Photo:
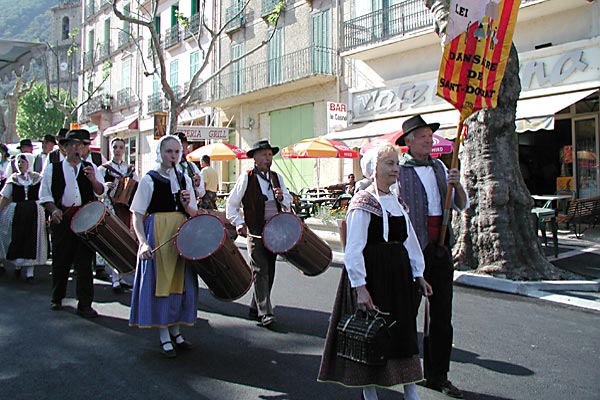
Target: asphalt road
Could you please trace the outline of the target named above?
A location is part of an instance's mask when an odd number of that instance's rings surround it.
[[[262,399],[281,400],[360,399],[360,391],[316,382],[322,348],[340,271],[340,266],[333,266],[318,277],[306,278],[284,262],[278,262],[273,298],[278,322],[273,330],[265,329],[246,319],[249,293],[236,302],[226,303],[215,300],[205,288],[201,290],[197,325],[192,328],[183,328],[184,335],[196,345],[194,349],[169,361],[161,356],[157,331],[128,328],[130,294],[114,295],[107,282],[96,281],[95,307],[102,316],[96,320],[86,320],[75,315],[74,282],[69,284],[69,297],[62,312],[51,311],[49,306],[51,278],[48,267],[38,267],[36,285],[29,285],[13,278],[11,268],[0,279],[0,399],[186,399],[203,400]],[[464,390],[467,399],[598,399],[600,391],[600,314],[528,298],[456,286],[454,311],[455,346],[450,377],[454,384]],[[401,388],[380,391],[380,400],[402,399]],[[419,387],[420,399],[448,399],[439,393]]]

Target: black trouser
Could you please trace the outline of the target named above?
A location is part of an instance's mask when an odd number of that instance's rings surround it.
[[[425,265],[424,279],[432,286],[433,294],[429,299],[430,314],[429,337],[425,337],[423,342],[424,358],[424,374],[426,379],[436,382],[443,382],[447,380],[450,362],[453,339],[452,314],[453,284],[453,263],[449,248],[441,248],[436,243],[431,243],[424,249]]]
[[[82,240],[71,231],[70,226],[71,218],[64,218],[60,224],[51,223],[52,245],[52,280],[53,284],[52,301],[58,302],[65,298],[70,269],[72,265],[75,267],[76,275],[76,295],[79,302],[78,307],[91,306],[94,292],[93,287],[93,277],[92,264],[94,253]]]
[[[259,316],[273,313],[270,297],[275,275],[275,268],[277,255],[266,249],[261,238],[249,236],[247,239],[248,251],[250,258],[250,265],[253,271],[254,281],[254,294],[249,308],[257,309]]]

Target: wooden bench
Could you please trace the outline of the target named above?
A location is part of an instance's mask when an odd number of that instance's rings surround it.
[[[596,197],[591,197],[572,200],[567,210],[566,214],[557,216],[557,221],[562,223],[573,224],[576,237],[580,238],[584,231],[583,224],[595,226],[600,220],[600,196],[594,196]]]

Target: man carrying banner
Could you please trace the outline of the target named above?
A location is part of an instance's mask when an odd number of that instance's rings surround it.
[[[460,182],[460,177],[458,169],[447,170],[441,161],[431,158],[433,132],[439,128],[439,123],[427,124],[419,114],[405,121],[402,126],[403,134],[395,143],[400,146],[408,146],[409,151],[400,157],[400,171],[398,179],[398,196],[408,204],[409,216],[425,258],[425,268],[424,277],[433,289],[433,295],[429,297],[430,318],[429,335],[424,334],[424,373],[427,387],[441,392],[451,397],[462,398],[462,392],[449,381],[447,376],[449,369],[453,338],[452,315],[453,280],[453,263],[451,252],[452,234],[447,236],[443,247],[437,244],[441,231],[444,205],[449,183],[453,185],[455,189],[453,204],[455,210],[461,211],[469,207],[469,201],[466,193]]]

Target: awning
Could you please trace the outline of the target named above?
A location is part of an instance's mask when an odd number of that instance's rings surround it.
[[[115,125],[111,126],[107,128],[103,131],[103,135],[112,135],[128,130],[134,130],[138,129],[138,120],[137,116],[131,116],[126,118],[120,122]]]
[[[0,40],[0,79],[10,79],[13,72],[19,72],[21,68],[28,68],[32,60],[42,57],[47,50],[47,45],[43,43],[39,43],[5,40]]]
[[[554,130],[554,115],[565,108],[598,91],[597,89],[573,92],[528,99],[519,100],[517,104],[516,117],[516,132],[535,131],[543,129],[548,130]],[[378,136],[401,129],[402,123],[411,116],[405,116],[396,118],[386,119],[354,124],[350,127],[341,131],[333,132],[323,136],[324,138],[344,141],[350,148],[361,147],[370,138]],[[441,123],[437,134],[445,138],[454,139],[456,135],[456,128],[459,118],[458,110],[449,110],[439,112],[422,114],[424,120],[430,123],[435,122]]]
[[[365,139],[380,136],[384,134],[402,129],[402,123],[412,116],[401,117],[354,124],[350,127],[344,130],[327,134],[322,137],[327,139],[342,140],[351,148],[357,147],[361,147]],[[439,122],[442,128],[449,128],[457,125],[459,118],[459,114],[457,110],[449,110],[433,113],[422,114],[423,119],[428,122]]]
[[[599,89],[590,89],[592,90],[581,91],[519,100],[517,104],[516,117],[516,122],[517,132],[531,131],[535,131],[543,129],[550,130],[554,129],[554,115],[560,111],[596,92]]]

